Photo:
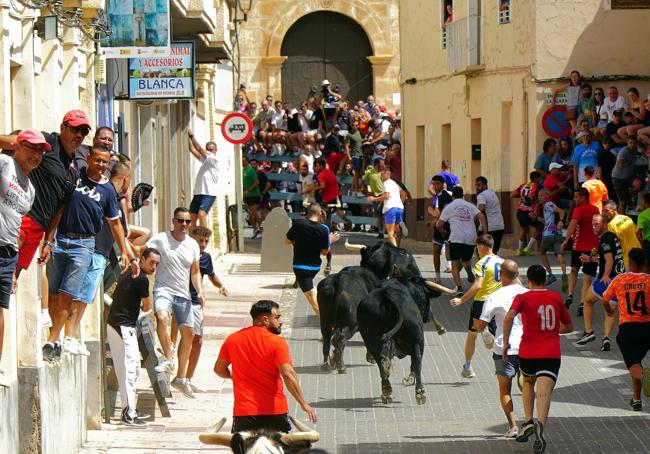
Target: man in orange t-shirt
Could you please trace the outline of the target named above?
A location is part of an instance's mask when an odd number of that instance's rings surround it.
[[[642,368],[642,361],[650,349],[650,290],[650,275],[643,272],[646,262],[645,254],[641,248],[632,248],[629,254],[629,271],[615,277],[605,291],[602,300],[606,311],[610,316],[614,315],[610,302],[618,305],[619,319],[619,333],[615,337],[632,380],[632,396],[630,404],[634,411],[642,411],[641,391],[642,387],[645,396],[650,398],[650,368]]]
[[[589,191],[589,203],[597,208],[600,214],[602,212],[603,204],[608,201],[608,189],[602,181],[595,177],[595,169],[591,166],[587,166],[584,170],[586,181],[581,185]]]
[[[316,413],[305,400],[289,353],[287,342],[279,336],[283,322],[278,303],[268,300],[260,300],[253,305],[250,312],[253,322],[252,326],[242,329],[228,336],[221,348],[214,370],[219,377],[232,380],[234,389],[233,433],[251,430],[265,429],[289,432],[291,428],[288,418],[288,404],[283,388],[283,379],[289,391],[312,422],[316,422]]]

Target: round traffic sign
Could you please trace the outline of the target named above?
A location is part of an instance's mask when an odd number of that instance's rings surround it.
[[[542,126],[545,132],[550,136],[554,138],[559,138],[570,135],[571,130],[571,126],[568,120],[565,119],[566,106],[555,105],[546,110],[542,118]]]
[[[247,142],[252,137],[253,131],[253,125],[251,120],[243,113],[235,112],[226,116],[222,122],[221,129],[222,134],[227,141],[234,144],[241,144]]]

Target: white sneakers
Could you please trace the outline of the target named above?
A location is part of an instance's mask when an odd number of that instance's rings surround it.
[[[194,392],[191,387],[188,379],[176,377],[172,380],[171,384],[174,388],[178,389],[181,393],[185,395],[186,397],[194,399],[195,397]]]
[[[207,392],[207,390],[199,385],[195,384],[190,377],[187,380],[190,387],[194,393],[203,393]]]
[[[164,372],[170,375],[174,373],[175,369],[175,365],[174,362],[169,360],[165,359],[153,369],[157,372]]]
[[[401,230],[402,233],[402,237],[405,238],[409,236],[409,231],[404,221],[400,221],[399,226]]]
[[[494,344],[494,336],[486,329],[481,333],[484,344],[485,344],[486,349],[491,350]]]
[[[518,436],[519,432],[518,428],[519,427],[515,426],[510,428],[509,429],[505,434],[505,438],[515,438]]]
[[[63,340],[62,345],[62,349],[64,353],[66,352],[74,355],[89,356],[90,354],[86,347],[84,343],[81,342],[77,339],[69,336],[65,336]]]

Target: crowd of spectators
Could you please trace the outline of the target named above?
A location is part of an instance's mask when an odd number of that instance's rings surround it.
[[[376,202],[369,206],[351,204],[343,207],[340,196],[345,195],[382,197],[383,185],[379,173],[385,169],[391,170],[391,179],[401,184],[402,175],[401,160],[401,121],[399,112],[391,113],[382,105],[377,104],[373,95],[358,101],[347,100],[333,88],[328,80],[322,80],[320,93],[313,94],[296,106],[289,102],[274,100],[270,94],[259,104],[248,97],[244,85],[240,89],[238,96],[239,110],[250,118],[254,126],[253,137],[244,147],[244,197],[249,209],[249,222],[254,230],[254,238],[261,234],[263,221],[269,209],[283,202],[271,200],[270,193],[274,191],[300,194],[303,202],[287,201],[284,205],[289,211],[300,212],[315,201],[345,216],[342,208],[348,208],[351,214],[382,217],[382,202]],[[268,173],[300,175],[299,181],[291,178],[269,180]],[[350,222],[344,227],[357,231],[362,229],[362,225],[354,225]],[[381,236],[381,221],[371,228]],[[288,157],[281,161],[275,157]]]

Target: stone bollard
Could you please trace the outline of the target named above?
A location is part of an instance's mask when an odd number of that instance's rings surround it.
[[[275,207],[265,219],[261,253],[261,272],[275,272],[288,273],[292,271],[292,264],[293,250],[292,246],[285,243],[286,235],[291,226],[291,221],[284,209],[280,207]]]

